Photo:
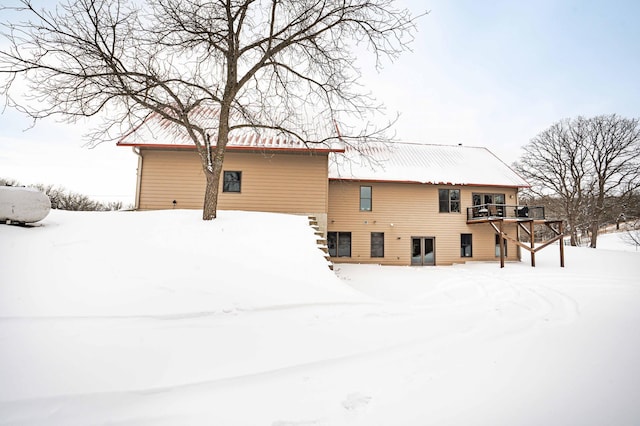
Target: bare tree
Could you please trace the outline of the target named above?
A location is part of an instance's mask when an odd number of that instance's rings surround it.
[[[571,245],[576,246],[578,242],[578,230],[582,221],[583,207],[585,200],[584,190],[587,177],[586,163],[588,158],[586,142],[586,126],[583,119],[578,119],[575,123],[569,120],[564,120],[556,123],[535,137],[523,148],[524,154],[516,165],[516,169],[532,184],[530,191],[537,197],[555,200],[559,203],[567,223],[567,228],[571,238]]]
[[[578,230],[583,229],[590,233],[590,246],[596,248],[598,231],[603,219],[611,215],[611,211],[623,211],[621,205],[636,189],[640,188],[640,121],[636,119],[627,119],[614,115],[586,118],[565,119],[555,124],[532,139],[524,148],[524,154],[516,165],[517,170],[533,183],[532,191],[538,196],[548,196],[555,197],[561,201],[565,218],[568,224],[572,245],[578,245]]]
[[[20,186],[20,184],[17,180],[9,178],[4,178],[0,177],[0,186]]]
[[[75,0],[60,5],[53,11],[37,10],[30,0],[17,0],[18,5],[2,9],[26,18],[20,22],[5,22],[2,35],[8,47],[0,48],[0,72],[6,77],[0,91],[11,105],[30,115],[35,120],[57,114],[71,121],[100,114],[103,120],[94,135],[99,140],[109,140],[122,133],[122,122],[129,126],[152,111],[183,129],[196,146],[206,178],[203,220],[216,218],[219,181],[229,134],[244,128],[274,130],[305,143],[330,143],[337,140],[355,141],[382,135],[382,129],[370,125],[372,116],[381,106],[357,85],[360,74],[354,52],[369,49],[379,66],[384,58],[392,60],[407,49],[415,30],[415,18],[407,9],[397,9],[392,0]],[[216,124],[208,127],[197,112],[203,108],[216,112]],[[23,81],[29,84],[28,96],[21,98],[14,96]]]
[[[590,188],[591,207],[590,224],[591,236],[590,247],[596,248],[598,231],[609,210],[613,208],[609,201],[627,197],[640,187],[640,119],[626,119],[615,115],[593,117],[589,122],[588,141],[591,148],[589,151],[593,173]]]
[[[629,245],[635,246],[636,252],[640,246],[640,218],[632,222],[627,222],[627,229],[625,233],[621,235],[622,240]]]

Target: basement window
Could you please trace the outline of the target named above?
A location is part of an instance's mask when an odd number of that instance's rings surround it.
[[[228,192],[241,193],[241,181],[242,171],[224,171],[223,176],[223,192]]]
[[[329,251],[329,255],[332,257],[351,257],[351,232],[327,232],[327,243]]]
[[[461,257],[472,257],[472,234],[461,234]]]
[[[370,255],[373,259],[374,257],[383,258],[384,256],[384,233],[378,232],[371,232],[371,251]]]

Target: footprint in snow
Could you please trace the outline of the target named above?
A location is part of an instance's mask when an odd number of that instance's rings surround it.
[[[355,412],[365,408],[369,404],[371,400],[371,396],[365,395],[361,393],[350,393],[342,403],[343,408],[351,412]]]

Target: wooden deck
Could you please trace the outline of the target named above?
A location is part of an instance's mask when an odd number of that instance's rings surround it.
[[[539,220],[545,220],[545,212],[544,207],[538,206],[526,206],[499,204],[483,204],[470,207],[467,208],[467,222],[469,223],[473,221],[491,219],[491,218],[514,219],[518,221]]]
[[[560,266],[564,267],[563,221],[555,219],[546,219],[544,213],[544,207],[538,207],[496,204],[484,204],[467,208],[467,224],[489,224],[500,237],[500,268],[504,267],[505,260],[504,249],[504,239],[511,241],[520,247],[530,252],[531,260],[531,266],[535,268],[535,253],[560,240]],[[504,232],[504,224],[518,224],[518,231],[522,231],[528,236],[528,244],[519,240],[519,232],[515,238]],[[539,241],[536,246],[535,237],[535,226],[544,226],[553,232],[554,236],[547,240]]]

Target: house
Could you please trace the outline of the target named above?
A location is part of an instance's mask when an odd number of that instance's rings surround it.
[[[272,131],[263,131],[259,134],[249,130],[242,133],[236,131],[230,135],[224,161],[224,167],[218,201],[218,209],[226,210],[264,211],[315,216],[322,228],[326,230],[326,218],[328,207],[328,174],[329,154],[345,152],[342,145],[305,145]],[[205,179],[200,160],[193,143],[179,127],[168,123],[152,112],[143,123],[120,139],[117,145],[132,147],[138,156],[138,163],[135,208],[142,210],[169,209],[202,209],[205,185]]]
[[[532,252],[532,264],[534,250],[519,242],[518,234],[523,230],[533,235],[533,223],[551,226],[533,206],[529,212],[518,206],[518,191],[529,184],[486,148],[405,143],[367,144],[357,149],[348,146],[304,145],[274,133],[248,131],[232,134],[227,147],[218,204],[218,209],[279,212],[314,216],[325,239],[333,263],[348,262],[399,265],[447,265],[469,261],[519,260],[521,246]],[[136,129],[123,137],[117,145],[132,147],[139,158],[137,178],[136,209],[202,208],[205,180],[195,148],[187,137],[152,114],[147,120],[144,129]]]
[[[348,152],[336,154],[329,170],[329,200],[327,237],[333,262],[379,263],[397,265],[443,265],[464,262],[468,260],[495,260],[500,257],[500,239],[494,229],[486,223],[476,222],[481,207],[487,207],[487,217],[503,218],[507,216],[506,205],[517,205],[518,189],[529,186],[521,177],[485,148],[457,146],[399,143],[391,145],[370,145],[357,154]],[[503,241],[506,260],[519,260],[519,251],[515,242]],[[506,223],[502,232],[515,237],[519,231],[516,223]],[[497,209],[490,216],[488,208]]]

